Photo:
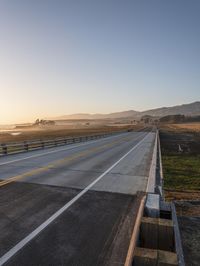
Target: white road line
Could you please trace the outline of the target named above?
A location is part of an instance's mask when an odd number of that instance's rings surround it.
[[[50,154],[59,152],[67,150],[69,150],[82,146],[88,145],[104,140],[115,137],[119,137],[119,135],[115,136],[111,136],[106,138],[102,138],[102,139],[92,141],[88,141],[85,143],[84,143],[70,147],[68,147],[57,150],[50,151],[46,152],[33,155],[22,158],[12,160],[5,162],[0,163],[0,166],[10,164],[12,163],[21,161],[33,158],[44,156]]]
[[[4,264],[5,263],[19,251],[34,238],[43,230],[50,224],[65,211],[79,199],[92,187],[101,179],[108,173],[126,157],[134,150],[148,137],[151,132],[147,134],[146,135],[146,136],[134,146],[124,155],[110,167],[96,179],[78,194],[71,200],[56,212],[49,218],[37,228],[26,237],[17,244],[12,248],[5,254],[0,258],[0,266]]]

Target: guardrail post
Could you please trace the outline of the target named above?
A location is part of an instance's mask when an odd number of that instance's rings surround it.
[[[41,147],[44,148],[45,148],[45,144],[43,140],[41,140]]]
[[[7,155],[8,154],[7,145],[5,144],[1,144],[2,148],[2,151],[4,155]]]
[[[24,143],[24,150],[28,151],[29,150],[29,146],[27,142],[25,140]]]

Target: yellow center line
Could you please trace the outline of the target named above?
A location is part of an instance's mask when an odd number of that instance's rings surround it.
[[[64,165],[69,162],[85,156],[93,152],[99,151],[104,149],[105,148],[111,147],[118,143],[122,142],[126,140],[130,140],[133,138],[131,137],[126,137],[119,140],[115,141],[112,142],[112,143],[97,147],[89,149],[89,150],[81,152],[75,155],[72,155],[60,160],[58,160],[53,163],[51,163],[44,167],[41,167],[19,175],[11,177],[0,182],[0,187],[1,187],[7,184],[14,182],[18,180],[38,174],[40,174],[52,168]]]

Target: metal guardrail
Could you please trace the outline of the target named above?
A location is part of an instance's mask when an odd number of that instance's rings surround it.
[[[15,143],[4,143],[0,144],[0,156],[4,156],[9,154],[13,154],[22,152],[26,152],[36,150],[47,148],[51,148],[53,147],[66,145],[83,142],[97,139],[119,134],[124,132],[126,131],[119,131],[121,132],[116,132],[100,134],[84,136],[77,137],[73,137],[69,138],[70,137],[62,138],[58,138],[50,140],[42,140],[30,141],[26,141]]]

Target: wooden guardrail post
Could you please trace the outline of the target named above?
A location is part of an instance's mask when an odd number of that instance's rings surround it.
[[[45,144],[43,140],[41,140],[41,147],[44,148],[45,148]]]
[[[29,146],[27,142],[25,140],[24,143],[24,150],[28,151],[29,150]]]
[[[2,148],[2,151],[4,155],[7,155],[8,153],[7,145],[5,144],[1,144]]]
[[[124,266],[132,266],[133,258],[133,254],[136,247],[139,234],[141,221],[143,215],[145,203],[146,197],[145,195],[141,200],[138,211],[136,218],[135,223],[132,234],[130,241],[130,242],[127,254],[126,260]]]

